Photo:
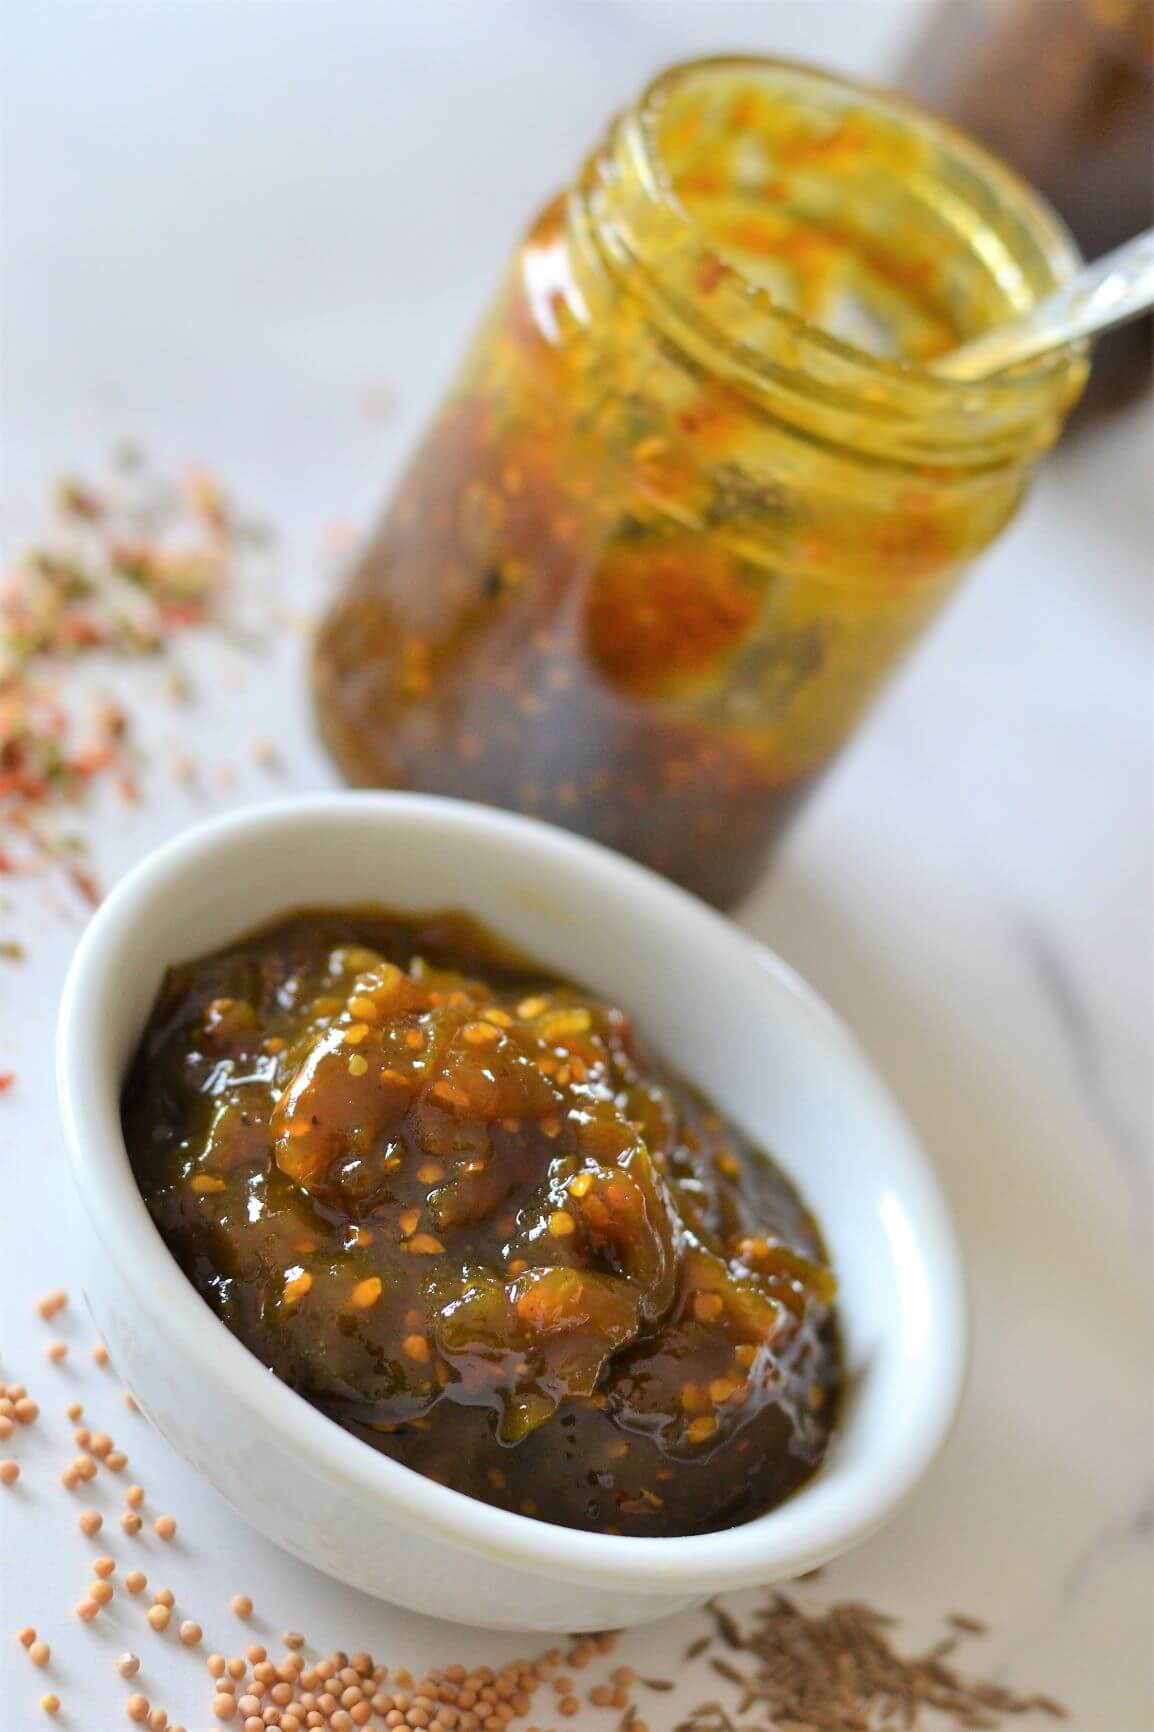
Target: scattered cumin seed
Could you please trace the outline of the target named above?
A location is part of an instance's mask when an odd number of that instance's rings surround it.
[[[950,1637],[917,1655],[900,1655],[888,1633],[895,1620],[861,1602],[846,1602],[809,1614],[783,1593],[773,1592],[757,1611],[747,1633],[716,1603],[708,1607],[724,1640],[748,1656],[748,1674],[724,1659],[711,1659],[711,1668],[742,1691],[737,1710],[741,1732],[862,1732],[891,1727],[909,1732],[928,1727],[925,1716],[968,1732],[1001,1727],[1006,1718],[1036,1711],[1064,1718],[1062,1704],[1036,1695],[1022,1695],[1001,1684],[967,1678],[945,1662]],[[720,1702],[699,1703],[671,1732],[738,1732],[738,1724]]]

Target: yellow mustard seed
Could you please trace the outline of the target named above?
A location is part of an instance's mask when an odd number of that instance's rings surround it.
[[[289,1304],[295,1304],[309,1292],[313,1284],[313,1276],[305,1270],[300,1273],[286,1282],[283,1291],[283,1300]]]

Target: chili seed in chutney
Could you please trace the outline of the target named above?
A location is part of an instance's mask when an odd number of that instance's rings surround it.
[[[627,1014],[575,985],[549,977],[462,914],[411,916],[359,910],[297,913],[167,975],[132,1064],[121,1109],[134,1174],[159,1230],[199,1293],[263,1364],[340,1425],[408,1467],[488,1503],[571,1527],[635,1535],[681,1535],[738,1525],[782,1501],[814,1472],[829,1445],[839,1386],[835,1285],[818,1229],[793,1187],[762,1152],[695,1090],[644,1052]]]

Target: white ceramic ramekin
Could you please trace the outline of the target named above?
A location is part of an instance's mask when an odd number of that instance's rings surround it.
[[[721,1590],[795,1576],[855,1544],[886,1520],[941,1446],[958,1402],[965,1357],[965,1301],[955,1241],[937,1185],[906,1124],[843,1025],[788,968],[719,915],[646,870],[567,833],[471,804],[400,794],[342,794],[264,805],[190,830],[145,860],[108,896],[80,942],[63,997],[58,1048],[59,1097],[75,1176],[93,1231],[84,1287],[119,1372],[158,1429],[256,1528],[308,1562],[369,1592],[427,1613],[493,1627],[574,1631],[646,1622]],[[819,1474],[785,1505],[738,1529],[686,1539],[641,1539],[574,1531],[498,1510],[420,1477],[350,1436],[281,1384],[225,1328],[182,1275],[150,1221],[127,1162],[117,1105],[123,1075],[167,965],[214,949],[282,911],[373,902],[404,910],[464,909],[562,974],[578,978],[631,1010],[652,1047],[699,1084],[776,1155],[822,1221],[839,1277],[849,1385],[837,1440]]]

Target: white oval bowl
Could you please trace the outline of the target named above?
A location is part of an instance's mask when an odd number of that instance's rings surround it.
[[[137,865],[100,907],[79,944],[64,991],[58,1035],[58,1093],[74,1174],[93,1230],[85,1284],[90,1307],[121,1375],[159,1431],[252,1524],[298,1557],[367,1592],[423,1612],[486,1627],[575,1631],[641,1623],[687,1607],[718,1591],[797,1576],[864,1539],[892,1514],[944,1442],[961,1393],[966,1333],[963,1281],[953,1232],[932,1171],[898,1110],[844,1026],[790,969],[705,905],[635,864],[566,832],[476,805],[415,795],[354,793],[284,800],[210,822],[180,836]],[[633,1013],[646,1042],[770,1150],[818,1216],[838,1275],[848,1382],[836,1438],[821,1471],[786,1503],[740,1528],[688,1538],[634,1538],[573,1530],[505,1512],[429,1481],[355,1439],[280,1382],[221,1323],[182,1274],[153,1225],[130,1172],[118,1114],[121,1083],[167,967],[212,951],[283,912],[370,903],[413,912],[465,910],[560,974],[580,980]]]

